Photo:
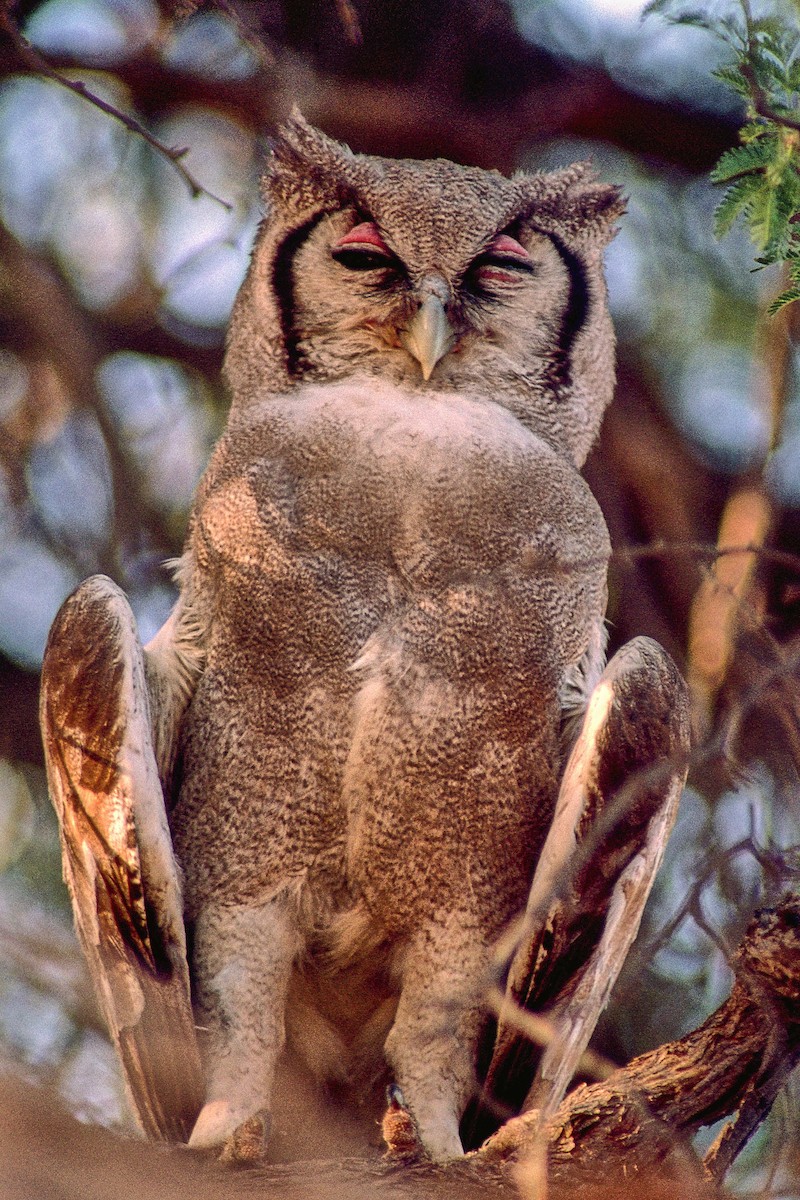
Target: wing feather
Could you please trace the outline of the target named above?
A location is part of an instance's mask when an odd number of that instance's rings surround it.
[[[688,702],[685,684],[669,656],[649,638],[636,638],[613,657],[594,688],[564,773],[551,827],[537,865],[525,915],[508,970],[505,995],[484,1088],[484,1107],[515,1111],[538,1107],[547,1115],[557,1108],[572,1079],[634,939],[677,812],[688,763],[689,737]],[[548,1017],[550,1033],[543,1051],[529,1043],[515,1014],[521,1007]]]
[[[108,578],[97,576],[88,580],[65,602],[50,632],[42,674],[41,718],[49,787],[60,825],[64,875],[71,896],[76,925],[103,1013],[122,1063],[131,1104],[146,1135],[157,1140],[186,1141],[203,1100],[202,1073],[192,1013],[179,871],[173,852],[154,746],[144,655],[130,608],[122,592]]]

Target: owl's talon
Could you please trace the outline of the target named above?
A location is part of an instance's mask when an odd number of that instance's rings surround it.
[[[264,1109],[243,1117],[241,1111],[237,1113],[228,1101],[218,1100],[206,1104],[198,1117],[188,1143],[190,1149],[219,1151],[219,1161],[227,1165],[252,1165],[263,1158],[270,1125],[270,1116]]]
[[[427,1157],[423,1148],[415,1122],[405,1103],[402,1092],[396,1084],[391,1084],[386,1088],[387,1108],[382,1121],[382,1134],[386,1149],[386,1158],[402,1163],[417,1161]]]
[[[250,1117],[241,1124],[226,1141],[218,1158],[219,1163],[226,1166],[244,1167],[257,1165],[263,1160],[271,1122],[268,1114],[262,1111]]]

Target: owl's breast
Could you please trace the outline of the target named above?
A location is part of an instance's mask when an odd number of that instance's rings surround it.
[[[579,627],[598,619],[603,607],[608,541],[602,515],[591,493],[571,463],[492,400],[426,390],[414,392],[366,379],[362,384],[310,385],[265,402],[228,431],[199,507],[199,530],[208,549],[236,576],[229,606],[257,615],[261,600],[271,613],[290,609],[296,622],[305,609],[331,652],[348,656],[403,599],[430,606],[443,605],[474,613],[475,636],[492,617],[489,593],[523,621],[546,622],[546,611],[572,613]]]
[[[483,396],[464,396],[424,389],[415,392],[371,379],[360,382],[307,386],[261,405],[257,418],[234,435],[249,459],[248,471],[265,528],[280,517],[308,550],[338,548],[342,553],[379,559],[388,556],[410,578],[424,585],[455,570],[491,568],[536,545],[546,554],[572,560],[589,549],[605,550],[605,529],[595,500],[571,463],[524,426],[504,407]]]

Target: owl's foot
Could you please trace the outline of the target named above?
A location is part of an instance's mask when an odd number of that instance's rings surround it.
[[[283,897],[273,898],[262,904],[246,903],[207,904],[198,911],[194,924],[195,999],[204,1034],[207,1097],[189,1138],[189,1148],[218,1150],[224,1163],[245,1165],[258,1162],[263,1156],[270,1127],[270,1105],[276,1064],[285,1040],[284,1015],[288,982],[298,943],[293,915]]]
[[[270,1114],[263,1109],[244,1117],[240,1108],[222,1099],[206,1103],[199,1115],[187,1144],[191,1150],[219,1150],[219,1161],[225,1165],[243,1166],[256,1164],[263,1159],[271,1123]]]
[[[242,1123],[226,1141],[219,1156],[219,1162],[224,1165],[233,1166],[250,1166],[259,1164],[264,1158],[271,1122],[270,1115],[263,1111],[255,1114]]]
[[[448,1164],[465,1156],[459,1134],[460,1117],[474,1088],[474,1055],[483,1019],[480,993],[475,981],[483,978],[487,953],[470,920],[459,915],[440,925],[426,924],[404,953],[400,995],[394,1022],[385,1042],[385,1056],[403,1093],[397,1108],[407,1109],[425,1158],[438,1165]],[[401,1124],[401,1113],[390,1114],[390,1126],[396,1120],[404,1141],[409,1136]]]
[[[411,1163],[427,1158],[421,1142],[415,1121],[405,1104],[401,1091],[395,1084],[387,1089],[387,1108],[382,1121],[381,1129],[386,1148],[386,1157],[400,1164]]]

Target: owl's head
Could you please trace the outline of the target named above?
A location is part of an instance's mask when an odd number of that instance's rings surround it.
[[[355,154],[316,130],[296,112],[280,132],[263,184],[266,213],[231,323],[225,369],[236,406],[307,381],[339,380],[357,375],[374,375],[422,392],[431,389],[486,397],[506,408],[581,464],[594,439],[614,385],[614,343],[602,270],[602,255],[624,206],[617,188],[596,181],[587,163],[548,174],[504,175],[443,161],[393,160]]]

